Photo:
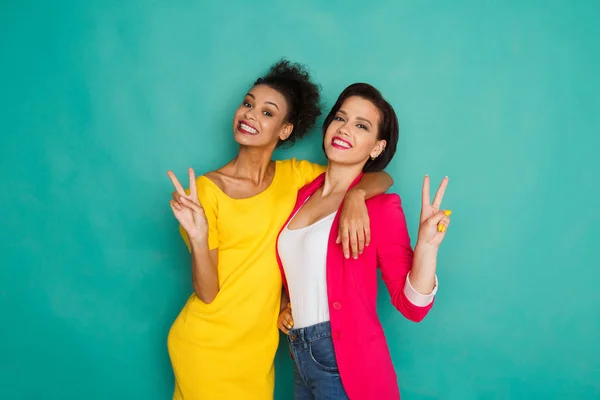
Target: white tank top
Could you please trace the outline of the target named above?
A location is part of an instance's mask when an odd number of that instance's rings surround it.
[[[335,212],[304,228],[290,230],[287,224],[281,233],[278,242],[278,249],[281,261],[286,275],[294,322],[294,328],[301,328],[324,322],[329,321],[329,315],[326,274],[326,264],[328,241],[330,232],[335,216]]]

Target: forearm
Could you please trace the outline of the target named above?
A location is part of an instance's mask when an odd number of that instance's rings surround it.
[[[417,243],[415,248],[412,266],[410,273],[410,283],[416,291],[422,294],[430,294],[434,290],[436,282],[437,252],[438,253],[437,247],[426,244]]]
[[[375,172],[365,173],[361,179],[351,190],[353,192],[359,192],[364,195],[364,199],[368,199],[378,195],[386,192],[393,184],[393,180],[390,175],[386,172]]]
[[[208,243],[206,239],[201,239],[197,240],[190,240],[192,261],[192,280],[195,293],[200,300],[207,304],[211,303],[215,298],[219,290],[219,285],[217,264],[215,257],[211,256],[211,251],[208,247]],[[211,250],[214,252],[217,250]]]
[[[282,288],[281,298],[280,307],[280,312],[287,307],[290,302],[290,300],[286,290],[284,289],[286,288]]]

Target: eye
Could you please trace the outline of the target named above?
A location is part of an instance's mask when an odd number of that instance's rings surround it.
[[[333,119],[337,121],[343,122],[345,120],[341,117],[337,116]]]
[[[247,108],[251,108],[252,106],[250,103],[246,102],[245,103],[244,101],[243,106]]]
[[[269,111],[265,111],[262,113],[266,116],[271,117],[272,115]]]
[[[363,129],[368,131],[368,129],[365,125],[361,124],[357,124],[356,126],[360,129]]]

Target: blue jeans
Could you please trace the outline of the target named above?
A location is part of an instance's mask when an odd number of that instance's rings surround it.
[[[329,322],[325,322],[303,328],[289,330],[288,340],[295,365],[295,378],[294,400],[344,400],[348,398],[342,384],[336,361]]]

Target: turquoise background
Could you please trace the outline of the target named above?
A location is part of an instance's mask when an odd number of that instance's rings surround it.
[[[600,399],[600,277],[597,246],[599,185],[597,161],[600,144],[600,3],[596,1],[424,1],[229,1],[94,0],[53,2],[4,0],[0,6],[0,191],[0,399],[167,399],[172,395],[173,379],[166,347],[167,331],[191,290],[187,253],[168,205],[172,187],[164,171],[171,169],[184,177],[188,165],[205,172],[231,160],[236,150],[230,126],[233,112],[252,81],[282,55],[309,65],[329,107],[346,84],[364,80],[378,86],[396,108],[402,128],[398,152],[389,170],[403,199],[413,241],[416,236],[422,175],[429,173],[437,184],[445,174],[451,177],[444,205],[454,211],[452,226],[439,254],[440,290],[435,308],[421,325],[408,322],[390,306],[388,293],[380,291],[380,309],[405,400],[454,399]],[[299,157],[323,162],[317,128],[295,148],[278,152],[278,158]],[[283,345],[277,357],[277,399],[291,399],[291,364]]]

